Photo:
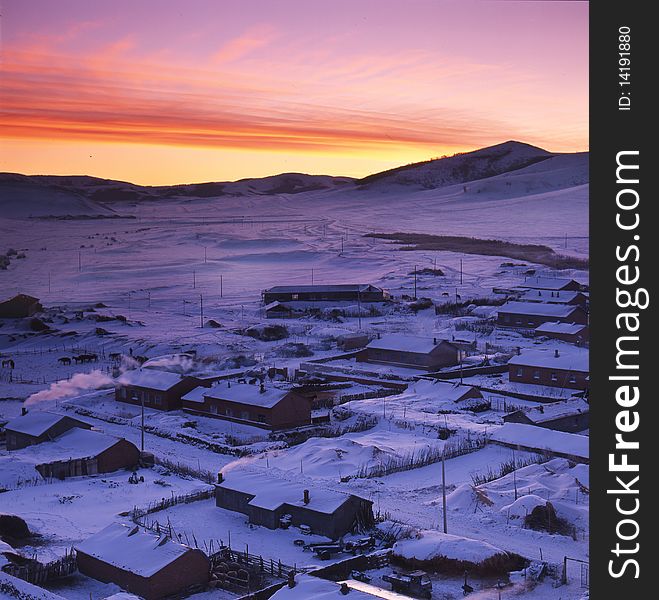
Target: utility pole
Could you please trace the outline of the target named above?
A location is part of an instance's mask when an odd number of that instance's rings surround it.
[[[220,275],[220,297],[223,298],[223,275]]]
[[[49,294],[51,291],[51,273],[49,270],[48,277],[48,288]]]
[[[196,289],[196,272],[197,271],[193,270],[193,289]]]
[[[144,393],[140,393],[141,399],[141,453],[144,453],[144,436],[145,416]]]
[[[513,458],[513,472],[514,494],[514,499],[517,500],[518,498],[518,492],[516,482],[516,462],[515,451],[513,448],[512,452]]]
[[[441,463],[442,469],[442,494],[443,516],[443,531],[446,535],[448,533],[447,528],[447,512],[446,491],[445,468],[445,453],[446,452],[442,451],[442,459]]]
[[[81,251],[78,251],[78,269],[80,273],[81,271]]]
[[[418,299],[417,298],[417,267],[415,264],[414,269],[414,300]]]
[[[204,328],[203,327],[203,319],[204,321],[203,314],[203,295],[200,294],[200,327]]]
[[[204,246],[204,263],[207,263],[207,248],[208,247]]]
[[[314,282],[314,270],[312,267],[311,272],[311,283],[313,286]]]
[[[361,292],[358,288],[358,327],[361,332],[362,325],[361,316]]]
[[[462,286],[463,282],[463,261],[464,260],[460,259],[460,283]]]

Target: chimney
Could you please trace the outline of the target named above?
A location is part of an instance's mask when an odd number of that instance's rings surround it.
[[[259,392],[261,393],[265,393],[265,387],[263,383],[261,383],[259,387]]]
[[[557,349],[555,349],[554,357],[557,358],[559,357],[559,350]]]
[[[437,345],[437,338],[435,337],[433,337],[433,345]]]
[[[310,503],[310,493],[308,489],[304,489],[306,490],[303,490],[303,501],[305,505]]]
[[[27,408],[23,406],[21,409],[21,415],[24,416],[28,413],[28,412]]]
[[[223,483],[224,479],[222,472],[218,472],[217,478],[218,482],[219,483]]]
[[[342,595],[346,595],[350,593],[350,588],[347,584],[346,582],[342,582],[339,590]]]
[[[518,346],[516,349],[516,351],[517,355],[521,355],[521,347]]]

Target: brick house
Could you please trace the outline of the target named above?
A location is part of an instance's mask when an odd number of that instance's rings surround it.
[[[504,423],[521,423],[559,431],[574,433],[585,430],[589,427],[589,404],[582,399],[578,399],[538,405],[529,409],[518,410],[503,416]]]
[[[216,486],[216,506],[247,515],[250,523],[275,529],[281,526],[281,519],[286,515],[290,515],[289,523],[295,526],[308,525],[314,534],[323,535],[331,539],[336,539],[357,528],[370,528],[374,523],[372,501],[353,495],[322,489],[306,490],[292,482],[270,478],[265,475],[244,471],[232,470],[225,479],[220,473],[220,481]]]
[[[33,410],[8,422],[4,428],[6,436],[6,444],[7,450],[15,450],[53,439],[69,430],[74,428],[91,429],[92,425],[83,421],[64,415],[43,411]]]
[[[162,598],[184,593],[192,588],[203,588],[208,584],[210,573],[210,565],[208,557],[199,549],[194,549],[174,541],[164,535],[160,536],[143,530],[136,526],[113,523],[85,540],[76,546],[77,561],[80,572],[90,577],[106,583],[114,583],[126,591],[137,595],[147,600],[158,600]]]
[[[519,287],[530,289],[534,289],[560,291],[580,291],[584,286],[575,280],[567,278],[532,277],[527,277]]]
[[[589,362],[588,351],[584,349],[570,348],[569,352],[530,349],[524,351],[520,354],[512,357],[508,363],[510,382],[531,384],[562,388],[586,390],[589,383]]]
[[[361,362],[384,364],[400,367],[433,371],[442,368],[459,364],[462,356],[461,350],[454,344],[447,340],[429,337],[420,337],[397,334],[389,334],[373,340],[367,345],[365,349],[357,355],[357,360]]]
[[[182,396],[205,382],[197,378],[174,373],[147,368],[141,368],[125,372],[118,380],[115,390],[115,400],[122,402],[139,405],[143,402],[146,407],[167,411],[180,409],[182,405],[181,400]]]
[[[570,305],[512,301],[500,307],[498,311],[497,326],[519,329],[534,329],[543,324],[549,322],[571,323],[588,325],[588,315],[582,307]]]
[[[311,399],[295,390],[279,388],[272,386],[257,385],[227,381],[222,381],[209,388],[198,387],[182,397],[182,406],[187,411],[202,414],[272,430],[279,430],[303,426],[311,424]]]

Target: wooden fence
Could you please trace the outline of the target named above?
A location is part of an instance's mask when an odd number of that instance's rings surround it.
[[[21,579],[35,585],[40,586],[53,580],[71,575],[77,571],[77,562],[75,550],[72,547],[64,556],[57,560],[47,563],[41,563],[35,560],[31,560],[22,565],[11,563],[3,567],[3,571],[13,576]]]

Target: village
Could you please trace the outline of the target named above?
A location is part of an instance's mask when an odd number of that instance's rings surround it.
[[[447,278],[440,269],[413,269],[387,287],[377,283],[276,285],[240,305],[199,316],[201,329],[221,332],[221,344],[167,341],[167,327],[155,344],[121,333],[149,311],[151,297],[127,318],[105,304],[50,305],[23,293],[0,302],[3,337],[2,374],[4,392],[0,465],[1,590],[11,590],[17,580],[39,598],[230,598],[278,600],[343,596],[359,598],[495,598],[531,594],[552,599],[552,590],[561,586],[577,599],[588,584],[588,360],[589,298],[587,278],[491,257],[492,286],[458,286],[463,266]]]

